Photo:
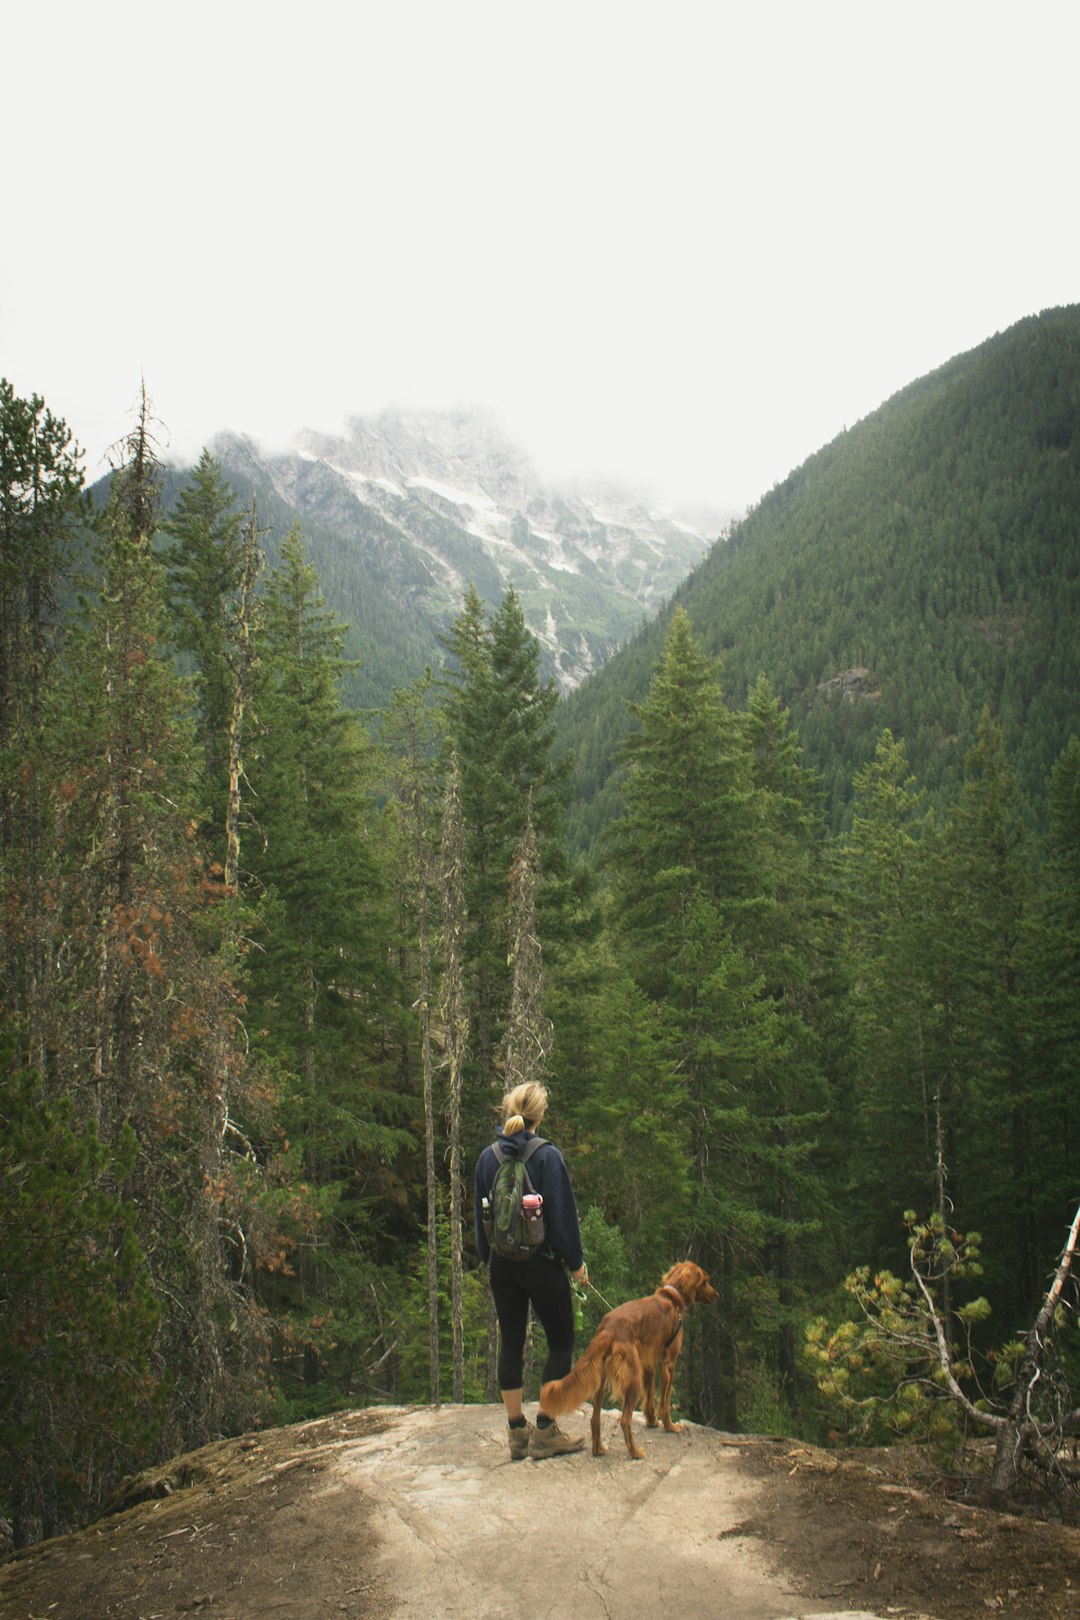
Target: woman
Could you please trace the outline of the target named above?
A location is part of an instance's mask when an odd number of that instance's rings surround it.
[[[523,1261],[510,1261],[491,1251],[482,1224],[483,1199],[489,1198],[499,1163],[490,1145],[478,1157],[474,1177],[476,1242],[481,1257],[490,1267],[490,1281],[500,1331],[498,1381],[507,1416],[511,1459],[553,1457],[582,1449],[584,1438],[565,1435],[541,1405],[534,1428],[523,1414],[523,1360],[530,1303],[543,1328],[549,1350],[541,1383],[564,1377],[573,1363],[573,1313],[567,1269],[577,1282],[588,1283],[576,1204],[565,1162],[556,1146],[545,1141],[528,1159],[528,1175],[535,1191],[542,1196],[546,1240],[533,1256]],[[539,1082],[526,1082],[507,1093],[502,1100],[503,1124],[497,1134],[502,1152],[516,1155],[536,1136],[546,1111],[549,1095]]]

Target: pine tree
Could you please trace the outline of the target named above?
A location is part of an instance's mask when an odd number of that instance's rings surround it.
[[[748,1326],[740,1293],[750,1274],[764,1269],[767,1242],[795,1229],[778,1189],[786,1184],[786,1197],[802,1195],[800,1168],[806,1149],[783,1078],[793,1043],[784,1033],[779,992],[775,998],[755,951],[765,956],[761,923],[768,894],[761,830],[768,801],[753,781],[747,730],[728,709],[718,688],[715,667],[700,654],[686,615],[677,609],[646,700],[637,711],[641,728],[626,745],[625,814],[612,828],[610,858],[617,948],[641,988],[661,1010],[668,1051],[686,1090],[688,1156],[695,1173],[694,1248],[720,1288],[726,1338],[704,1326],[700,1403],[707,1420],[735,1424],[734,1347]]]
[[[280,908],[281,925],[272,929],[256,979],[273,988],[264,1011],[297,1061],[306,1089],[313,1090],[322,1050],[333,1068],[332,1050],[349,1026],[355,988],[382,976],[381,953],[369,927],[378,884],[365,824],[374,813],[368,790],[370,747],[356,719],[342,707],[340,687],[348,665],[342,652],[344,628],[329,615],[297,530],[282,543],[280,565],[267,579],[262,626],[256,639],[260,668],[255,704],[259,735],[252,747],[254,807],[265,847],[252,853],[252,869]]]
[[[715,667],[699,652],[686,614],[678,607],[646,701],[634,710],[641,725],[626,747],[627,770],[622,787],[626,813],[611,827],[610,856],[616,919],[634,954],[634,974],[651,994],[662,996],[683,907],[698,890],[716,903],[733,925],[749,897],[753,859],[746,846],[753,836],[749,768],[738,727],[720,694]]]
[[[357,1344],[366,1337],[373,1246],[408,1207],[413,1193],[392,1170],[396,1157],[412,1148],[411,1078],[396,1072],[388,1028],[395,989],[390,958],[391,927],[381,858],[377,852],[374,762],[367,734],[341,701],[344,629],[328,611],[297,530],[281,546],[280,565],[269,573],[257,641],[258,680],[253,702],[257,730],[249,749],[248,775],[256,829],[244,864],[262,893],[258,946],[250,961],[250,1015],[254,1049],[282,1078],[277,1124],[291,1145],[292,1162],[310,1193],[292,1208],[277,1264],[262,1282],[262,1298],[276,1310],[284,1336],[300,1335],[308,1383],[317,1380],[320,1351],[313,1316],[325,1322],[331,1309],[342,1377],[350,1378]]]
[[[243,515],[235,508],[235,498],[219,463],[205,450],[161,529],[172,541],[161,552],[170,576],[169,603],[174,646],[194,665],[197,700],[198,730],[202,745],[204,773],[216,827],[223,826],[227,777],[228,737],[234,702],[235,679],[232,671],[230,605],[239,593],[245,569],[245,537]]]
[[[183,687],[163,654],[161,570],[153,548],[156,476],[149,403],[144,391],[136,427],[124,444],[94,558],[100,587],[85,603],[83,624],[75,631],[53,719],[66,770],[56,798],[60,867],[56,977],[47,1094],[72,1099],[78,1121],[114,1151],[128,1130],[139,1145],[123,1194],[136,1212],[135,1227],[160,1315],[151,1368],[171,1378],[164,1444],[198,1445],[230,1423],[252,1421],[259,1400],[258,1333],[250,1305],[250,1166],[238,1175],[233,1148],[243,1135],[236,1123],[249,1105],[248,1073],[238,1022],[240,999],[220,947],[232,934],[224,919],[222,889],[200,860],[191,811],[194,749]]]
[[[776,1035],[785,1057],[772,1070],[759,1110],[768,1121],[768,1150],[761,1188],[768,1213],[770,1266],[775,1274],[778,1299],[777,1368],[781,1395],[789,1411],[797,1411],[797,1331],[807,1287],[815,1274],[812,1238],[827,1215],[835,1219],[838,1201],[831,1188],[844,1165],[841,1155],[821,1153],[833,1100],[826,1072],[844,1044],[831,1007],[838,981],[838,955],[823,904],[822,821],[815,779],[802,763],[798,739],[764,675],[751,688],[741,726],[748,757],[757,825],[755,902],[742,916],[742,935],[748,955],[760,970],[780,1023]]]
[[[565,1067],[578,1077],[579,1088],[570,1109],[575,1138],[574,1175],[580,1206],[596,1206],[622,1236],[631,1275],[631,1293],[650,1292],[676,1255],[684,1250],[691,1221],[693,1176],[690,1151],[691,1112],[678,1058],[668,1040],[663,1006],[651,1001],[620,965],[620,952],[609,938],[587,947],[595,975],[584,1016],[579,1016],[580,1042],[568,1055],[564,1049],[560,1022],[560,1052]],[[576,975],[575,992],[581,997],[583,975]]]
[[[532,813],[546,885],[537,902],[543,932],[555,930],[570,896],[562,829],[562,785],[567,771],[552,761],[552,717],[558,696],[552,683],[540,683],[538,644],[527,628],[516,594],[510,589],[488,627],[480,598],[470,587],[464,609],[446,641],[454,660],[447,676],[447,731],[459,761],[461,807],[466,833],[465,883],[469,922],[467,973],[475,1015],[473,1050],[483,1092],[498,1085],[496,1058],[509,1003],[507,878],[531,793]]]
[[[950,957],[947,964],[939,958],[942,980],[952,995],[948,1059],[955,1069],[962,1112],[954,1148],[953,1195],[967,1222],[982,1233],[989,1274],[1000,1265],[1005,1307],[1011,1320],[1024,1315],[1040,1292],[1039,1258],[1035,1240],[1035,1181],[1040,1171],[1032,1152],[1032,1120],[1039,1106],[1026,1058],[1023,1025],[1024,997],[1023,942],[1031,888],[1025,817],[999,725],[984,710],[975,743],[966,760],[963,789],[948,818],[935,885],[945,902],[940,938]]]
[[[34,1081],[12,1069],[10,1044],[0,1047],[0,1289],[5,1303],[0,1319],[0,1498],[10,1515],[16,1548],[72,1529],[110,1480],[139,1465],[161,1415],[161,1388],[150,1371],[158,1311],[136,1235],[134,1207],[121,1194],[134,1170],[138,1144],[131,1127],[125,1127],[110,1150],[92,1130],[78,1124],[70,1101],[48,1104]]]
[[[945,1209],[945,1132],[952,1099],[948,1075],[932,1061],[938,999],[930,977],[929,939],[935,908],[924,877],[925,795],[909,772],[905,745],[886,730],[881,734],[874,759],[855,775],[851,830],[840,843],[838,866],[847,955],[855,1085],[854,1106],[855,1145],[850,1157],[863,1230],[869,1221],[873,1253],[902,1241],[898,1215],[907,1207]]]
[[[1080,1140],[1076,1122],[1076,1078],[1080,1063],[1080,842],[1080,741],[1073,735],[1051,772],[1048,788],[1050,823],[1039,889],[1031,914],[1022,954],[1027,973],[1021,1020],[1026,1039],[1026,1060],[1032,1081],[1032,1105],[1028,1111],[1039,1254],[1053,1254],[1075,1198]]]
[[[8,381],[0,378],[0,891],[4,908],[3,1005],[19,1035],[26,1060],[39,1068],[43,1067],[53,965],[49,942],[56,889],[55,852],[50,785],[57,769],[46,713],[62,631],[62,612],[76,557],[90,526],[80,453],[65,422],[53,417],[41,398],[19,399]]]

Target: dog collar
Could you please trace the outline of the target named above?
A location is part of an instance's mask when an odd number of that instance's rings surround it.
[[[687,1309],[687,1303],[678,1291],[671,1284],[663,1284],[659,1291],[667,1294],[672,1297],[678,1308],[681,1314]]]

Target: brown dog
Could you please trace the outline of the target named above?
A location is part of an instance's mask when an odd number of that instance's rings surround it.
[[[670,1402],[675,1367],[683,1342],[682,1324],[686,1309],[695,1302],[712,1303],[720,1297],[710,1284],[707,1273],[689,1260],[672,1266],[653,1295],[625,1303],[604,1315],[588,1348],[565,1377],[545,1384],[541,1391],[542,1408],[554,1417],[592,1399],[592,1455],[601,1456],[607,1451],[600,1437],[600,1417],[604,1393],[609,1389],[623,1403],[620,1421],[630,1459],[642,1459],[645,1454],[632,1435],[632,1416],[643,1396],[646,1426],[657,1427],[655,1396],[656,1371],[661,1370],[659,1420],[666,1432],[679,1432],[679,1426],[671,1421]]]

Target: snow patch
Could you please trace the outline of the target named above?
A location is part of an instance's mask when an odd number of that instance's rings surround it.
[[[390,479],[371,476],[348,469],[327,460],[324,465],[350,484],[361,486],[370,485],[379,488],[400,499],[405,499],[405,491]],[[308,459],[322,460],[322,457],[312,457]]]
[[[482,492],[465,492],[433,479],[416,477],[408,480],[408,487],[428,490],[453,504],[493,512],[498,510],[496,503],[491,497]]]

